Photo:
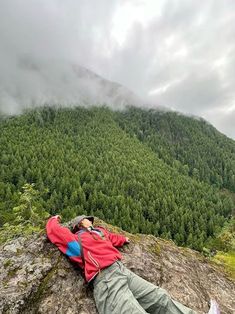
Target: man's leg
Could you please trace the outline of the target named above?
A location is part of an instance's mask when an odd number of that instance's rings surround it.
[[[139,303],[145,310],[147,313],[158,314],[196,314],[196,312],[191,309],[172,299],[169,295],[166,290],[156,286],[140,277],[129,270],[124,266],[123,267],[122,271],[124,274],[128,273],[128,282],[129,288],[136,299]]]
[[[146,314],[146,311],[142,308],[129,289],[128,284],[128,279],[127,274],[123,274],[120,269],[120,265],[116,264],[111,266],[111,269],[108,268],[95,279],[94,284],[94,297],[95,301],[99,314]]]

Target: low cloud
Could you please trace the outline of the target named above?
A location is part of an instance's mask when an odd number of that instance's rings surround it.
[[[34,106],[40,103],[60,103],[64,105],[79,103],[83,101],[100,103],[108,101],[111,106],[124,105],[124,98],[138,103],[140,99],[144,99],[143,103],[151,103],[153,107],[166,106],[176,110],[205,117],[223,132],[233,137],[235,133],[235,125],[225,109],[235,104],[235,26],[234,22],[235,2],[231,0],[209,0],[204,2],[191,0],[147,1],[139,0],[135,2],[128,0],[124,1],[112,0],[89,1],[31,0],[17,0],[13,2],[8,0],[0,0],[0,112],[19,113],[24,106]],[[110,88],[98,77],[93,78],[91,72],[86,72],[85,67],[109,80],[127,87],[126,89],[114,84]],[[119,91],[116,95],[111,90],[115,87]],[[220,112],[217,117],[208,112]],[[80,68],[80,75],[74,70]],[[82,78],[84,70],[87,74]]]

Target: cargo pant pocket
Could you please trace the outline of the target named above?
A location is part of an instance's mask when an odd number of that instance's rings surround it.
[[[112,301],[111,303],[110,300],[110,289],[109,284],[107,280],[101,280],[94,288],[94,289],[93,293],[97,309],[99,313],[100,314],[113,313],[109,311],[113,309]]]

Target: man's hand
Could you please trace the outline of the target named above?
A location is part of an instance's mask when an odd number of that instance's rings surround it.
[[[126,240],[125,244],[126,243],[130,243],[130,241],[128,237],[125,238]]]
[[[57,216],[54,216],[60,223],[62,219],[60,215],[55,215]]]

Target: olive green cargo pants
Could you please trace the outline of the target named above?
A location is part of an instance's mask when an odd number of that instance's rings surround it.
[[[154,285],[135,274],[129,270],[119,261],[118,261],[113,264],[102,271],[94,280],[94,297],[99,314],[138,314],[142,313],[167,314],[194,314],[197,313],[176,301],[172,300],[168,293],[163,289]]]

